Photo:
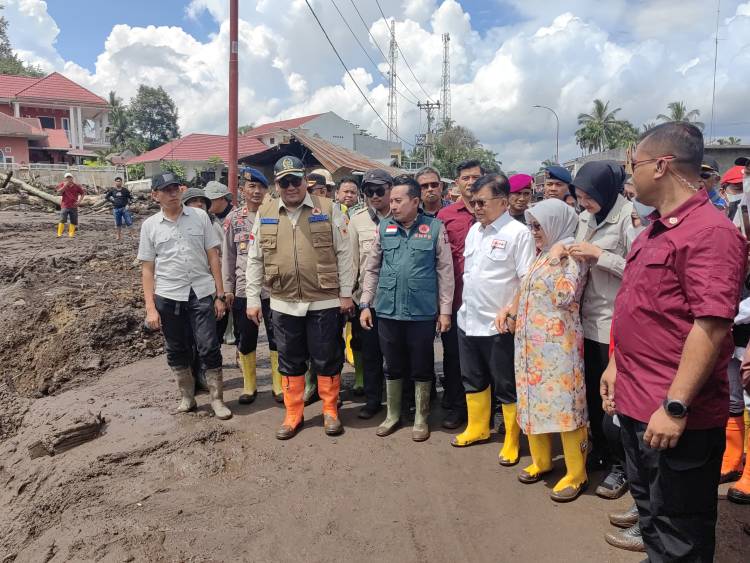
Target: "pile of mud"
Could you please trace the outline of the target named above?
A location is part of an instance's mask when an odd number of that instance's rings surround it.
[[[0,355],[0,393],[16,393],[26,397],[38,397],[55,393],[99,376],[108,369],[162,353],[162,341],[158,336],[144,333],[142,326],[144,315],[139,266],[134,262],[137,246],[136,238],[114,241],[110,218],[82,218],[81,230],[75,239],[54,238],[54,219],[51,215],[19,213],[2,217],[0,252],[4,257],[0,270]],[[0,439],[12,433],[17,416],[4,413],[0,419]],[[13,412],[22,412],[20,406]]]

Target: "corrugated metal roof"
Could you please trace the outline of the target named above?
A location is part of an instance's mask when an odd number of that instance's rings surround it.
[[[174,140],[159,147],[128,160],[127,164],[133,164],[166,160],[191,161],[205,161],[214,156],[218,156],[226,163],[229,159],[228,136],[193,133],[183,138]],[[243,158],[269,149],[261,141],[253,137],[238,137],[238,157]]]
[[[298,128],[304,124],[324,114],[314,114],[306,116],[273,122],[261,125],[245,133],[242,137],[256,137],[278,131]]]
[[[19,100],[29,99],[40,100],[46,100],[58,102],[69,102],[100,106],[108,106],[108,102],[102,98],[57,72],[54,72],[47,76],[37,80],[33,83],[18,91],[15,95]]]
[[[298,141],[309,149],[317,160],[330,172],[334,174],[342,168],[363,172],[375,168],[385,169],[392,175],[404,174],[403,170],[385,165],[361,154],[336,145],[298,130],[288,130]]]

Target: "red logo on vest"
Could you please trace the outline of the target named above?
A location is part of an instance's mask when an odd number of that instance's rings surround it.
[[[421,225],[419,225],[418,229],[419,233],[424,234],[426,234],[430,232],[430,228],[429,225],[423,224]]]

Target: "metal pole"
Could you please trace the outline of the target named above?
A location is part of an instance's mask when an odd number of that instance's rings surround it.
[[[546,109],[552,112],[555,117],[556,121],[556,147],[555,160],[558,165],[559,163],[559,120],[558,116],[555,111],[551,108],[547,106],[541,105],[534,105],[533,108],[539,108]]]
[[[228,133],[229,143],[228,182],[234,205],[238,205],[238,104],[238,0],[230,0],[230,39],[229,68]]]

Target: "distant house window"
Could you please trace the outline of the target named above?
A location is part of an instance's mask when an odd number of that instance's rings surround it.
[[[64,117],[61,119],[62,127],[64,130],[68,131],[70,130],[70,126],[69,119],[70,118]]]
[[[55,127],[55,118],[53,117],[41,116],[39,118],[42,128],[49,129],[54,129]]]
[[[272,145],[276,144],[275,143],[275,137],[270,137],[269,142]]]

